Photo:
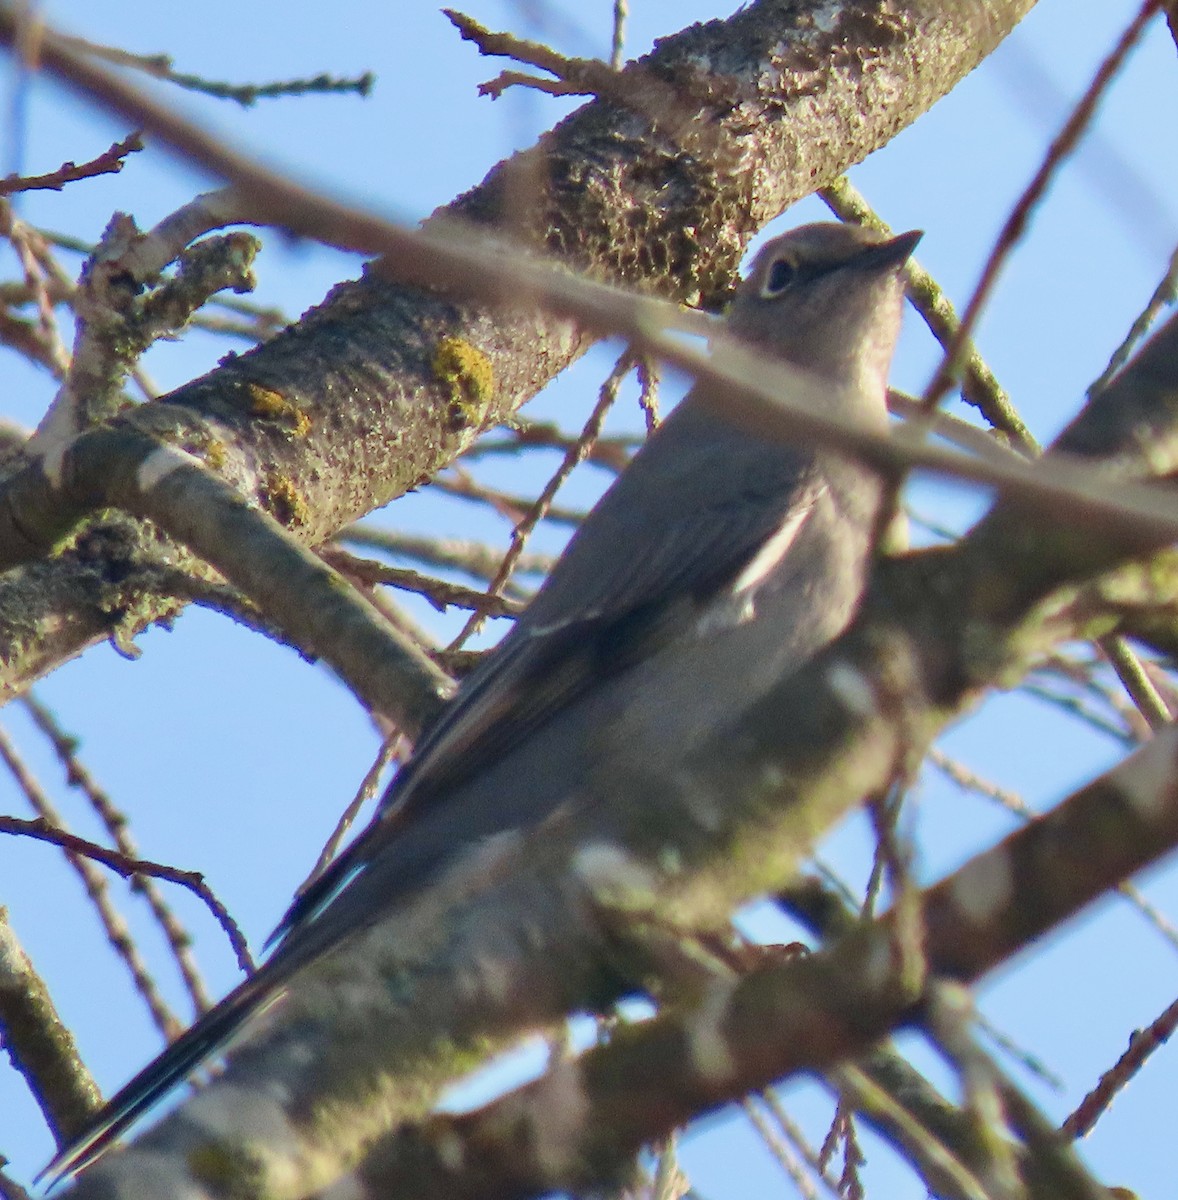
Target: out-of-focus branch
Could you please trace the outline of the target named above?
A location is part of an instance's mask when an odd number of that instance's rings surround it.
[[[887,1031],[925,1019],[925,983],[942,977],[971,982],[1096,898],[1113,884],[1178,844],[1178,731],[1171,730],[1041,818],[975,859],[921,896],[925,977],[914,982],[895,953],[896,925],[893,913],[855,929],[829,950],[716,981],[699,1003],[667,1010],[652,1021],[616,1030],[606,1045],[553,1065],[543,1078],[472,1114],[406,1128],[379,1142],[350,1181],[363,1197],[422,1193],[444,1200],[471,1200],[475,1195],[516,1200],[557,1191],[583,1191],[608,1182],[639,1147],[664,1135],[675,1126],[794,1073],[823,1070],[864,1052]],[[1077,1172],[1070,1177],[1032,1144],[1024,1152],[1023,1167],[1028,1196],[1038,1200],[1062,1197],[1092,1200],[1087,1180]],[[1105,829],[1119,824],[1125,835],[1109,847]]]
[[[232,100],[244,107],[250,107],[260,99],[296,96],[312,94],[354,93],[362,97],[368,96],[374,81],[369,71],[353,79],[342,79],[322,74],[309,78],[261,84],[231,84],[176,70],[172,57],[166,54],[133,54],[121,48],[100,44],[78,37],[62,39],[75,50],[120,66],[138,70],[186,89],[219,98]]]
[[[278,620],[304,652],[325,654],[366,701],[416,727],[445,686],[419,655],[380,624],[359,599],[345,596],[321,560],[312,560],[272,517],[248,504],[190,453],[167,446],[170,417],[163,405],[155,405],[61,445],[50,457],[34,463],[9,483],[0,515],[0,562],[17,563],[60,536],[86,510],[115,504],[136,515],[148,516],[214,565],[259,606]],[[827,387],[781,365],[769,371],[756,354],[731,345],[710,359],[679,344],[651,322],[657,303],[552,273],[537,265],[527,267],[530,276],[588,319],[625,329],[643,350],[657,351],[717,386],[718,401],[736,421],[746,421],[768,436],[817,441],[847,450],[888,469],[922,466],[998,485],[1011,495],[1076,521],[1084,517],[1088,534],[1129,538],[1143,547],[1178,537],[1178,505],[1172,496],[1118,477],[1115,492],[1108,476],[1062,453],[1034,465],[1002,458],[970,458],[891,431],[880,433],[821,411]],[[290,492],[288,480],[269,481],[266,503],[291,525],[311,523],[299,496]],[[1139,358],[1155,362],[1178,337],[1178,320],[1162,330]],[[1158,441],[1148,467],[1162,469],[1165,441]],[[776,376],[789,375],[788,405]],[[163,444],[151,436],[156,428],[166,435]],[[298,410],[289,417],[304,432]],[[374,674],[375,655],[387,666]],[[247,480],[253,467],[241,464]]]
[[[353,525],[341,531],[337,540],[342,543],[379,551],[437,567],[459,571],[476,578],[489,580],[494,577],[502,558],[502,552],[484,543],[467,539],[435,538],[373,528],[368,525]],[[522,556],[517,566],[517,572],[545,576],[555,561],[554,555],[527,553]],[[509,585],[504,588],[505,595],[517,599],[523,598],[525,593]]]
[[[1072,153],[1094,116],[1099,101],[1143,34],[1148,24],[1163,8],[1162,0],[1145,0],[1093,77],[1081,100],[1072,111],[1045,158],[1008,216],[983,269],[981,277],[963,312],[957,333],[940,366],[926,389],[922,402],[929,409],[935,408],[961,371],[974,330],[1007,259],[1029,223],[1032,212],[1046,194],[1048,186],[1062,162]]]
[[[26,955],[8,921],[7,911],[0,907],[0,1026],[4,1031],[5,1052],[26,1080],[59,1146],[80,1130],[101,1105],[101,1094],[82,1061],[70,1032],[57,1013],[48,990]]]

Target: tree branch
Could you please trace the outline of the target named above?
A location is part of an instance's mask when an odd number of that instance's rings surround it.
[[[944,978],[971,983],[1178,843],[1178,730],[1171,729],[1041,818],[979,856],[921,896],[921,924],[925,932],[923,974],[914,982],[897,952],[896,914],[854,928],[829,950],[751,969],[738,978],[717,978],[698,1003],[670,1007],[652,1021],[614,1030],[606,1045],[553,1065],[542,1078],[469,1115],[436,1118],[381,1139],[351,1180],[362,1196],[427,1195],[442,1200],[519,1200],[557,1191],[577,1193],[609,1186],[641,1147],[741,1096],[801,1072],[821,1072],[865,1052],[887,1032],[927,1020],[927,994]],[[1067,1196],[1091,1200],[1082,1178],[1062,1190],[1059,1167],[1027,1149],[1024,1157],[1028,1198],[1044,1200]],[[969,1147],[959,1122],[956,1147],[969,1165],[980,1165],[978,1147]],[[1111,846],[1107,834],[1110,826],[1122,830]]]
[[[1029,8],[1033,0],[967,1],[947,7],[854,0],[832,13],[828,4],[788,5],[762,0],[724,22],[711,22],[662,41],[641,67],[682,92],[700,127],[715,127],[720,144],[739,150],[741,170],[732,173],[655,135],[631,113],[597,100],[560,124],[537,148],[510,160],[446,210],[448,215],[500,230],[540,230],[545,251],[571,265],[682,301],[713,303],[725,292],[749,235],[792,201],[834,178],[913,119],[981,60]],[[568,320],[522,312],[496,313],[390,282],[379,272],[339,288],[292,330],[170,395],[172,418],[202,437],[226,443],[301,496],[307,521],[297,534],[313,543],[418,483],[531,396],[583,350],[587,341]],[[0,647],[8,695],[110,629],[112,617],[103,579],[69,551],[54,564],[9,574]],[[40,66],[255,198],[258,168],[46,32],[40,46]],[[448,338],[459,338],[487,362],[494,383],[472,402],[455,404],[453,387],[434,373],[432,349]],[[121,619],[137,628],[178,606],[134,589],[135,572],[122,571]],[[308,436],[293,439],[284,423],[259,417],[254,400],[261,393],[275,396],[308,421]],[[428,285],[454,282],[409,244],[398,248],[395,269]],[[313,205],[305,221],[270,205],[268,216],[314,234],[320,209]],[[13,44],[20,20],[8,5],[0,6],[0,40]],[[518,179],[538,184],[521,210]],[[726,74],[708,74],[700,64],[722,62]],[[860,49],[871,55],[871,71],[864,72]],[[374,249],[356,235],[349,244]],[[469,282],[469,265],[454,273]]]

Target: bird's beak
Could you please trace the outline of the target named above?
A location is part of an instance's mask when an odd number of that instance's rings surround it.
[[[917,230],[904,233],[884,242],[863,249],[852,260],[852,265],[856,268],[882,272],[891,269],[898,269],[906,262],[923,236],[923,231]]]

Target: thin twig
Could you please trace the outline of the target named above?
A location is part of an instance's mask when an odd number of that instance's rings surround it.
[[[9,175],[0,180],[0,197],[31,190],[61,190],[68,183],[83,179],[120,172],[129,154],[142,150],[144,145],[141,134],[136,131],[124,139],[111,145],[107,150],[93,159],[78,165],[69,160],[53,172],[38,176]]]
[[[490,456],[517,454],[525,448],[547,448],[565,451],[576,444],[577,436],[566,432],[553,423],[529,421],[518,421],[505,426],[501,436],[480,438],[461,454],[462,459],[467,462]],[[625,469],[635,449],[642,442],[640,437],[622,435],[598,440],[587,454],[584,461],[616,473]]]
[[[367,548],[377,549],[435,567],[456,570],[475,578],[489,580],[494,577],[502,560],[503,550],[475,540],[416,536],[395,531],[377,529],[368,524],[355,524],[337,534],[336,540]],[[516,574],[546,575],[554,563],[555,556],[533,552],[521,555],[516,565]],[[515,599],[527,599],[532,593],[510,581],[503,589],[505,595]]]
[[[21,265],[25,284],[37,301],[38,315],[37,337],[42,345],[42,359],[56,377],[61,378],[69,368],[71,356],[62,339],[56,323],[51,287],[60,281],[47,266],[53,259],[35,230],[17,217],[10,202],[0,197],[0,235],[8,239],[17,255]]]
[[[628,0],[615,0],[613,11],[613,27],[612,31],[610,65],[613,70],[621,71],[624,61],[624,47],[626,26],[629,8]]]
[[[766,1149],[794,1185],[803,1200],[817,1200],[819,1193],[814,1181],[821,1184],[824,1191],[837,1200],[839,1196],[838,1183],[818,1159],[818,1154],[807,1143],[799,1128],[792,1122],[785,1123],[786,1114],[782,1112],[778,1124],[785,1134],[783,1138],[751,1096],[742,1101],[740,1106],[746,1118],[756,1131]],[[770,1093],[761,1093],[758,1098],[765,1102]]]
[[[991,424],[1024,450],[1037,453],[1037,443],[1005,392],[971,340],[966,339],[962,351],[964,374],[962,394]],[[948,352],[959,334],[960,323],[952,303],[930,274],[911,257],[906,265],[907,295],[939,344]],[[890,236],[892,231],[845,176],[819,191],[819,195],[835,214],[845,221],[852,221]]]
[[[242,970],[248,973],[253,971],[254,963],[244,936],[228,912],[208,886],[200,872],[182,869],[140,858],[133,858],[67,831],[50,818],[40,817],[30,820],[0,815],[0,832],[15,836],[23,836],[60,846],[71,858],[82,857],[100,863],[126,879],[132,879],[137,875],[147,875],[172,882],[189,890],[205,904],[226,932]],[[8,761],[8,751],[6,747],[1,753]]]
[[[371,71],[352,78],[338,78],[323,74],[308,78],[262,84],[230,84],[176,71],[171,56],[164,54],[134,54],[119,48],[95,43],[77,36],[61,35],[61,40],[74,49],[123,67],[135,69],[183,88],[218,98],[230,99],[247,108],[260,99],[310,94],[355,93],[363,97],[368,95],[376,79]]]
[[[1125,1052],[1111,1068],[1101,1076],[1099,1081],[1061,1125],[1060,1130],[1065,1136],[1074,1139],[1086,1137],[1100,1118],[1109,1108],[1114,1098],[1142,1068],[1149,1057],[1167,1041],[1178,1027],[1178,1001],[1177,999],[1143,1030],[1134,1031]]]
[[[366,803],[375,797],[381,778],[390,764],[395,761],[404,761],[411,748],[401,731],[394,731],[383,740],[377,755],[323,847],[317,861],[299,889],[301,893],[322,873],[336,856],[343,840]]]
[[[421,594],[436,610],[444,612],[450,605],[480,611],[491,617],[516,617],[523,608],[522,603],[490,592],[479,591],[403,568],[391,567],[373,560],[358,558],[342,550],[325,547],[320,550],[321,556],[344,575],[367,587],[384,584]]]
[[[526,519],[536,505],[536,500],[506,492],[481,482],[470,473],[457,466],[452,466],[445,474],[439,475],[430,480],[430,486],[438,491],[457,498],[487,505],[500,515],[516,524]],[[582,523],[586,515],[585,510],[574,510],[548,505],[539,518],[558,525],[577,526]]]
[[[0,755],[38,818],[32,821],[9,817],[0,819],[0,832],[17,833],[62,846],[70,865],[78,875],[97,913],[108,940],[126,966],[159,1031],[169,1040],[178,1035],[183,1026],[163,999],[134,942],[124,920],[114,907],[106,880],[93,864],[92,859],[111,856],[125,863],[123,856],[65,832],[63,820],[19,754],[5,730],[0,727]],[[87,853],[91,846],[100,853],[93,855]]]
[[[1046,682],[1035,679],[1033,675],[1020,682],[1015,690],[1036,698],[1082,720],[1094,729],[1116,741],[1121,747],[1128,748],[1138,744],[1138,739],[1130,734],[1121,726],[1116,725],[1105,715],[1095,711],[1085,703],[1082,697],[1064,694],[1049,687]]]
[[[582,461],[599,434],[607,414],[616,400],[622,382],[634,365],[634,356],[627,349],[619,358],[600,390],[598,399],[576,443],[566,451],[564,459],[528,512],[519,522],[513,532],[511,545],[488,589],[492,595],[498,595],[511,574],[534,528],[550,511],[553,499],[578,464]],[[451,650],[461,647],[480,627],[486,614],[476,611],[450,646]]]
[[[1107,636],[1098,640],[1097,644],[1106,657],[1136,708],[1146,720],[1150,728],[1155,731],[1170,723],[1173,717],[1169,706],[1150,678],[1140,658],[1120,636]]]
[[[139,860],[138,850],[129,832],[129,823],[93,777],[79,756],[77,739],[65,733],[55,715],[31,692],[21,698],[35,725],[48,740],[66,773],[67,782],[81,791],[104,826],[120,854],[128,861]],[[169,907],[149,875],[138,874],[131,877],[131,887],[143,895],[153,915],[163,931],[197,1012],[204,1011],[212,1004],[191,951],[192,938]]]
[[[1145,335],[1163,307],[1173,303],[1178,295],[1178,249],[1171,256],[1165,275],[1143,310],[1134,321],[1122,342],[1113,353],[1106,368],[1088,389],[1087,395],[1090,400],[1106,387],[1129,359],[1135,347]]]
[[[513,70],[503,71],[498,78],[480,85],[479,93],[496,98],[511,86],[524,86],[555,95],[592,95],[624,107],[650,121],[652,125],[687,149],[715,158],[720,166],[737,168],[736,152],[719,128],[697,120],[697,107],[685,102],[680,90],[639,63],[631,63],[620,69],[594,58],[573,58],[562,55],[543,44],[488,29],[470,17],[453,9],[442,9],[464,39],[473,42],[484,56],[504,56],[555,76],[554,81]]]
[[[1099,669],[1103,656],[1099,648],[1090,643],[1101,658],[1084,661],[1058,650],[1049,653],[1033,674],[1041,679],[1048,679],[1054,674],[1071,683],[1107,707],[1122,723],[1117,732],[1117,740],[1126,745],[1136,745],[1149,736],[1152,727],[1137,708],[1119,680],[1106,681],[1106,673]]]
[[[913,1110],[882,1084],[871,1072],[856,1064],[844,1064],[825,1074],[826,1080],[840,1098],[862,1116],[869,1124],[886,1129],[887,1137],[918,1170],[921,1177],[936,1196],[950,1200],[992,1200],[980,1182],[955,1150],[925,1125],[920,1118],[922,1114]]]

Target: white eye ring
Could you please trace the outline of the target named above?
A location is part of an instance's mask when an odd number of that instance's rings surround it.
[[[786,258],[776,258],[768,267],[761,290],[761,297],[767,299],[777,296],[787,289],[794,281],[798,274],[798,267]]]

